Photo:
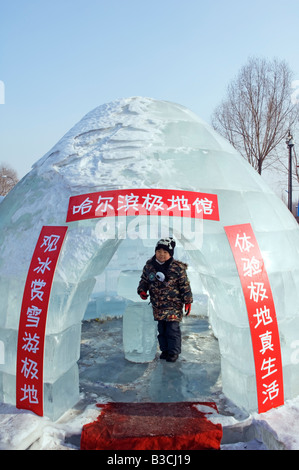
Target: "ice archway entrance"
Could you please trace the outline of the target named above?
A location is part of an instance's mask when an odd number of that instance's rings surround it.
[[[16,403],[16,360],[19,321],[25,281],[39,234],[43,226],[67,226],[68,230],[60,254],[53,282],[47,318],[44,361],[44,413],[55,418],[78,400],[78,359],[82,318],[95,282],[95,276],[105,269],[114,254],[121,255],[122,240],[118,237],[108,240],[103,239],[97,220],[81,220],[66,222],[69,199],[73,196],[113,190],[160,188],[217,195],[219,207],[219,221],[204,219],[201,250],[193,250],[191,264],[208,292],[210,322],[219,341],[222,378],[224,392],[232,401],[248,410],[257,410],[256,379],[248,311],[233,252],[225,232],[225,227],[250,224],[256,238],[270,282],[278,324],[281,347],[285,398],[293,398],[299,394],[298,361],[293,361],[294,345],[298,341],[299,321],[299,231],[297,223],[284,205],[234,149],[191,111],[177,104],[137,97],[119,100],[97,108],[86,116],[76,125],[37,163],[0,204],[0,340],[4,346],[5,358],[0,365],[0,400],[10,403]],[[275,368],[274,356],[261,366],[270,379]],[[271,340],[268,333],[258,349],[263,350],[267,343],[271,352]],[[26,373],[34,372],[33,363],[26,364]],[[256,296],[265,300],[262,284]],[[273,379],[271,392],[273,397],[277,388]],[[270,322],[270,315],[264,310],[266,322]]]
[[[241,327],[242,340],[239,344],[240,334],[235,325],[222,326],[220,316],[225,305],[227,315],[232,316],[243,309],[242,293],[237,286],[226,280],[226,273],[218,274],[219,262],[212,258],[210,235],[205,233],[203,226],[204,222],[202,218],[195,220],[193,226],[193,240],[190,239],[191,225],[189,224],[188,240],[185,236],[183,218],[171,217],[158,217],[154,224],[156,231],[156,240],[137,238],[144,235],[144,229],[148,229],[151,221],[150,216],[138,216],[126,216],[121,225],[121,230],[116,235],[114,226],[116,218],[112,218],[110,224],[105,217],[99,222],[88,220],[70,223],[56,278],[53,285],[48,314],[47,333],[45,341],[44,382],[44,413],[54,419],[78,401],[79,383],[77,364],[79,357],[81,330],[81,323],[98,275],[104,272],[106,279],[103,291],[109,291],[109,277],[118,278],[122,280],[116,294],[121,294],[130,301],[139,301],[135,291],[144,262],[152,255],[157,238],[168,235],[174,236],[178,243],[176,251],[179,258],[189,262],[190,268],[189,274],[193,291],[195,296],[201,292],[207,293],[209,299],[208,308],[209,320],[218,339],[223,362],[225,358],[235,372],[252,360],[253,387],[250,391],[246,381],[247,395],[243,389],[238,400],[234,389],[233,396],[229,378],[229,364],[222,375],[225,391],[228,397],[234,397],[237,403],[249,409],[256,407],[256,391],[253,359],[248,326]],[[83,261],[72,271],[74,278],[69,275],[68,282],[63,281],[62,274],[65,270],[69,272],[69,267],[64,266],[64,262],[69,263],[71,257],[67,254],[70,247],[74,262]],[[20,351],[28,333],[19,330],[18,352]],[[22,397],[17,404],[23,408],[22,402],[31,396],[22,389]],[[237,343],[227,337],[229,331],[238,336]],[[134,270],[127,271],[129,258],[134,260]],[[73,244],[80,232],[80,241],[84,240],[83,246]],[[107,313],[107,304],[112,308],[115,298],[111,297],[104,307]],[[37,243],[42,247],[51,236]],[[25,361],[18,359],[20,371]],[[28,323],[28,311],[22,311],[26,317]],[[32,361],[26,357],[26,367]],[[57,228],[53,227],[53,233],[57,233]],[[24,408],[35,409],[31,405]],[[199,308],[195,301],[194,309]],[[129,245],[125,241],[132,239]],[[38,370],[29,368],[29,372]],[[236,350],[238,357],[239,363],[237,363]]]
[[[114,401],[147,401],[158,402],[189,401],[197,399],[213,399],[219,391],[220,357],[218,343],[212,333],[206,314],[207,303],[205,296],[196,294],[196,303],[193,307],[192,316],[185,319],[181,325],[183,345],[180,361],[173,367],[164,361],[158,361],[158,354],[153,361],[157,348],[156,344],[157,326],[152,317],[151,308],[147,301],[143,302],[136,294],[136,286],[139,280],[143,257],[152,256],[154,246],[144,246],[141,240],[124,239],[104,272],[99,276],[90,300],[82,327],[82,335],[81,356],[79,362],[80,389],[87,399],[91,394]],[[147,336],[147,351],[145,355],[140,354],[142,331]],[[187,258],[183,248],[178,246],[176,252],[178,258]],[[123,262],[120,270],[120,254],[125,252],[130,254]],[[129,330],[131,338],[122,338]],[[143,311],[147,317],[143,325]],[[106,282],[106,291],[103,287]],[[130,319],[134,322],[129,325]],[[189,270],[193,271],[191,265]]]

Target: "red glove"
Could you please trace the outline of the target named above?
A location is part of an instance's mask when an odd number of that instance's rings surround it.
[[[189,303],[190,304],[185,304],[185,311],[187,317],[190,313],[191,311],[191,304]]]
[[[146,292],[142,291],[139,293],[139,294],[142,299],[145,300],[148,298],[148,294]]]

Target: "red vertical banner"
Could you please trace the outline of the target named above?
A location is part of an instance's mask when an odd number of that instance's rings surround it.
[[[250,224],[241,224],[243,225],[227,226],[225,229],[234,257],[242,286],[249,322],[252,342],[255,366],[258,408],[259,414],[284,404],[283,377],[280,342],[275,308],[270,283],[259,247],[252,228]]]
[[[41,231],[30,265],[26,281],[23,297],[19,325],[17,355],[16,398],[16,404],[17,408],[30,410],[38,415],[43,416],[43,371],[44,343],[46,323],[48,307],[53,279],[58,259],[67,229],[65,226],[44,226]]]

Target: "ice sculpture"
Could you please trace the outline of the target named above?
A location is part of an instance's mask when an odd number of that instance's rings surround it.
[[[136,285],[138,285],[140,278],[140,270],[124,270],[120,272],[118,279],[117,292],[119,296],[130,301],[125,308],[123,315],[123,343],[125,358],[133,362],[149,362],[153,360],[157,351],[157,328],[153,318],[151,306],[146,302],[142,302],[136,291]]]
[[[68,225],[68,231],[59,259],[52,288],[46,328],[44,368],[44,413],[54,420],[79,399],[77,360],[79,355],[80,325],[96,282],[99,296],[104,290],[106,306],[129,289],[128,271],[140,272],[146,259],[152,255],[157,238],[164,235],[174,235],[178,243],[177,256],[189,262],[193,292],[209,296],[208,313],[213,330],[219,341],[223,389],[225,394],[238,405],[248,410],[257,410],[254,361],[247,313],[237,269],[224,227],[248,222],[252,226],[264,259],[274,298],[282,351],[285,399],[299,395],[299,364],[294,359],[294,344],[298,341],[299,321],[299,231],[295,219],[262,179],[232,147],[191,111],[177,104],[145,98],[133,97],[103,105],[90,112],[63,137],[33,168],[0,204],[0,339],[5,349],[5,364],[0,364],[0,401],[15,403],[17,335],[24,286],[33,251],[41,228],[45,225]],[[170,189],[217,194],[219,207],[219,220],[202,220],[196,229],[187,219],[141,216],[122,217],[117,221],[112,217],[104,219],[89,219],[66,223],[69,197],[94,192],[135,188]],[[153,231],[146,237],[140,237],[146,226]],[[125,306],[136,301],[129,292]],[[121,282],[117,288],[117,279],[121,275]]]
[[[133,304],[128,305],[123,315],[123,342],[125,358],[133,362],[151,362],[155,357],[157,350],[157,328],[153,318],[151,305],[140,302],[136,302]]]

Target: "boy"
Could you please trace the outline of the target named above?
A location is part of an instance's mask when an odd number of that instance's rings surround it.
[[[180,325],[183,315],[183,306],[185,305],[186,316],[190,313],[193,300],[189,281],[186,273],[187,265],[173,258],[175,243],[174,239],[171,237],[159,240],[155,248],[155,255],[145,263],[137,291],[142,299],[146,300],[148,296],[147,291],[149,291],[150,299],[153,309],[154,318],[158,323],[158,339],[160,348],[162,352],[160,358],[170,362],[175,362],[181,352],[181,334]]]

